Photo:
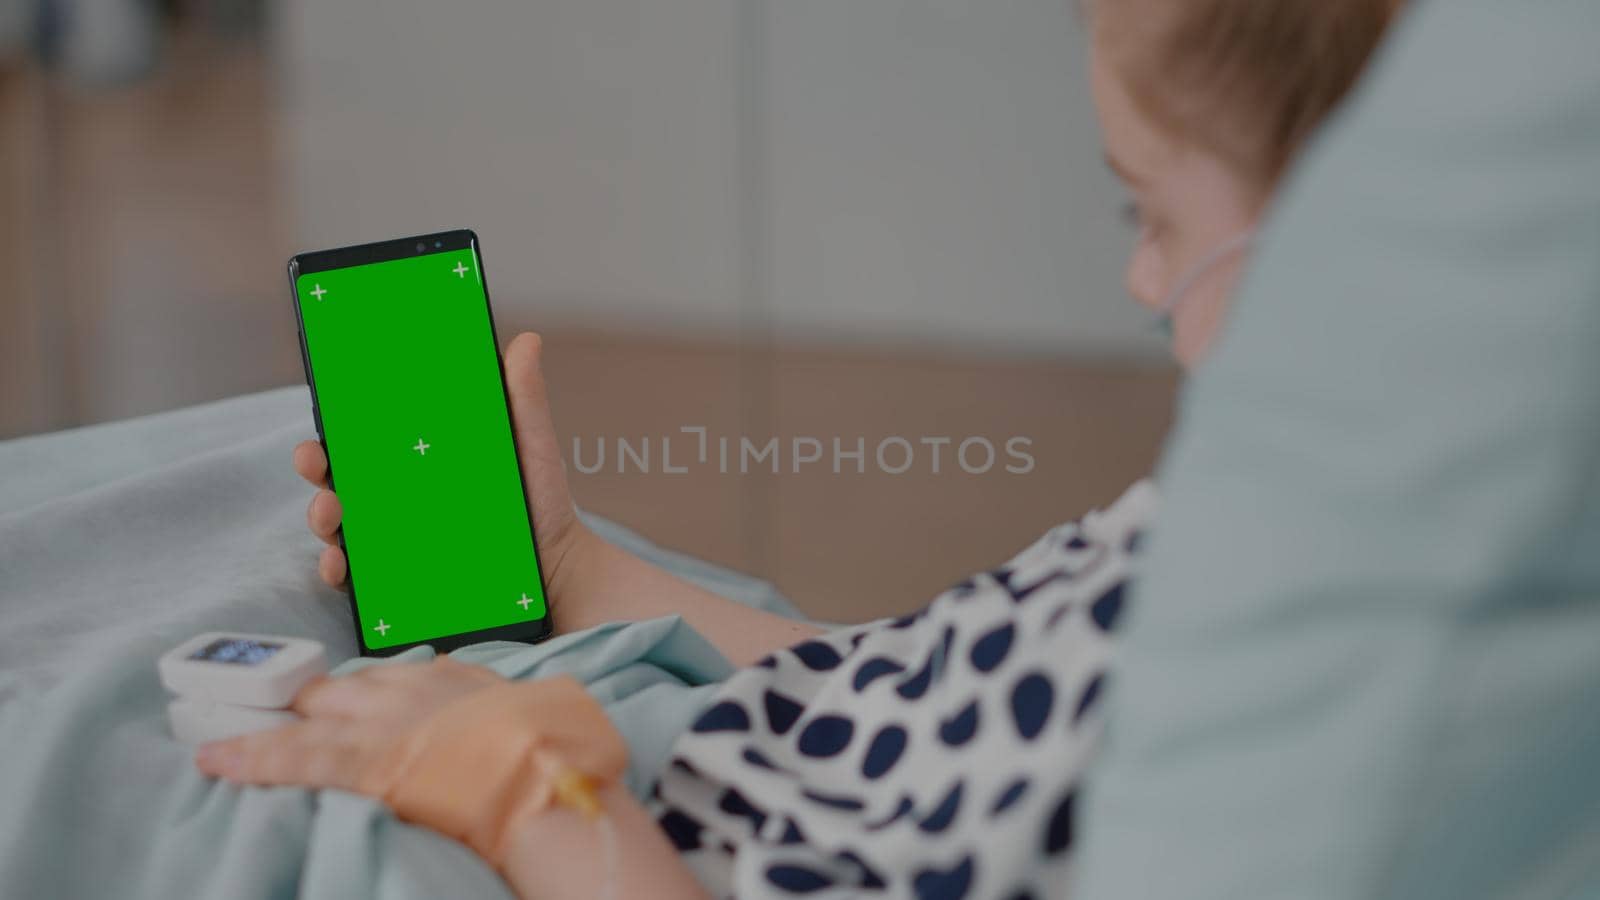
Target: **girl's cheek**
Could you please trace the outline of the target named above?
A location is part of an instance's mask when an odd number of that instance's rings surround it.
[[[1140,304],[1152,309],[1158,309],[1161,302],[1164,274],[1158,246],[1147,236],[1142,236],[1130,257],[1125,277],[1128,292]]]
[[[1223,328],[1238,276],[1238,268],[1217,273],[1215,278],[1196,286],[1193,296],[1184,302],[1183,313],[1175,318],[1174,354],[1185,368],[1192,368],[1206,357]]]

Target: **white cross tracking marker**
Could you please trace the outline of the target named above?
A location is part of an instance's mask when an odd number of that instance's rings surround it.
[[[524,592],[520,600],[516,601],[523,609],[526,612],[531,604],[535,601]]]
[[[310,293],[314,296],[319,303],[323,300],[323,296],[329,291],[321,287],[319,282]]]
[[[414,447],[410,448],[419,453],[419,455],[425,456],[427,450],[431,448],[431,444],[426,444],[420,436],[418,442]]]
[[[453,270],[458,276],[458,278],[464,278],[465,273],[470,270],[463,263],[458,261],[458,265]]]
[[[379,632],[380,636],[385,637],[387,632],[392,626],[385,622],[380,617],[380,619],[377,625],[373,626],[373,630]]]

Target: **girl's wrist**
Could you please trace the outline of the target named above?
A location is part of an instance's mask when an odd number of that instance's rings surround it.
[[[575,518],[555,548],[554,559],[547,560],[546,584],[553,624],[556,633],[568,633],[597,624],[589,600],[598,592],[598,576],[606,565],[601,558],[609,545],[580,520]]]
[[[600,791],[602,818],[593,818],[566,807],[551,807],[514,825],[508,835],[511,849],[502,873],[519,897],[525,900],[594,900],[598,898],[666,900],[704,900],[708,896],[643,806],[618,783]]]

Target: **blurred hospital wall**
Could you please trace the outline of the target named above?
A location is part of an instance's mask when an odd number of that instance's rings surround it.
[[[104,421],[301,381],[282,264],[291,252],[465,225],[481,234],[503,340],[524,327],[545,332],[557,425],[589,454],[604,441],[614,456],[599,473],[572,475],[579,502],[675,547],[772,578],[818,615],[853,620],[912,607],[970,570],[998,562],[1050,525],[1105,502],[1151,466],[1169,417],[1175,375],[1120,285],[1129,233],[1116,214],[1121,198],[1103,166],[1084,75],[1084,34],[1066,0],[303,0],[170,3],[141,20],[142,3],[26,1],[0,15],[0,262],[9,276],[0,304],[0,437]],[[781,439],[781,470],[663,472],[659,445],[673,435],[679,462],[698,425],[714,438]],[[951,455],[969,437],[1001,449],[999,464],[971,475]],[[914,464],[900,475],[878,466],[872,450],[897,437],[914,447]],[[616,441],[657,445],[652,471],[617,471]],[[1004,445],[1020,437],[1035,463],[1023,474],[1005,471]],[[868,450],[865,474],[849,456],[835,473],[831,441]],[[822,461],[793,467],[794,439],[823,445]]]

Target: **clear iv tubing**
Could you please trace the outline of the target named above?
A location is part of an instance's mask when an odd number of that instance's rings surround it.
[[[602,815],[594,821],[600,837],[604,870],[604,878],[599,896],[600,900],[617,900],[620,875],[620,855],[615,828],[609,816]]]
[[[614,824],[610,816],[606,815],[601,801],[595,789],[595,785],[574,769],[567,768],[555,779],[554,792],[559,801],[594,822],[600,839],[604,877],[599,895],[600,900],[616,900],[620,882],[620,850]]]

